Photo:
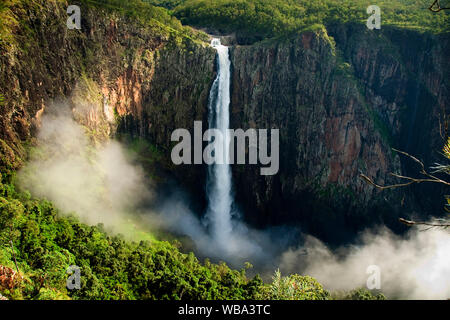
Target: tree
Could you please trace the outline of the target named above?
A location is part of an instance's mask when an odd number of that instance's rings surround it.
[[[272,278],[273,282],[262,290],[262,299],[279,300],[326,300],[330,299],[330,295],[317,280],[309,276],[302,276],[295,274],[285,277],[281,277],[281,273],[278,269]]]

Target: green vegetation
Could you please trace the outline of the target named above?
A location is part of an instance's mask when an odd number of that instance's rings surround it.
[[[262,298],[270,300],[325,300],[330,299],[330,293],[323,289],[322,285],[313,278],[308,276],[301,276],[296,274],[285,277],[282,277],[280,272],[278,269],[273,277],[273,282],[262,290]]]
[[[0,264],[15,270],[15,258],[20,272],[11,285],[7,287],[0,285],[0,291],[2,295],[11,299],[165,299],[255,299],[262,282],[258,276],[249,280],[245,275],[245,270],[240,271],[232,270],[223,263],[218,265],[209,263],[201,264],[193,254],[182,254],[175,245],[167,242],[151,241],[129,242],[119,235],[112,236],[107,234],[101,225],[89,226],[81,223],[73,216],[65,217],[60,215],[57,209],[48,201],[32,199],[27,192],[17,192],[11,183],[6,183],[3,179],[0,188]],[[66,290],[67,269],[71,264],[81,267],[81,290]],[[14,247],[14,256],[10,244],[11,240]]]
[[[349,292],[333,293],[332,295],[334,299],[341,300],[386,300],[386,296],[381,293],[373,292],[370,291],[364,288],[358,288],[360,289],[356,289]]]
[[[78,0],[85,5],[119,13],[130,18],[137,19],[144,24],[154,32],[161,33],[161,35],[169,35],[173,37],[184,37],[199,41],[204,41],[207,39],[207,35],[201,32],[196,31],[191,28],[183,26],[178,19],[169,14],[168,10],[161,7],[155,6],[150,4],[146,1],[136,0],[129,0],[125,1],[121,0]]]
[[[429,3],[425,0],[385,0],[381,1],[355,0],[327,0],[317,1],[295,0],[163,0],[144,0],[157,5],[171,9],[174,15],[184,23],[198,27],[205,27],[214,29],[218,31],[227,33],[236,32],[238,36],[252,42],[289,33],[296,32],[315,24],[346,23],[350,22],[365,23],[369,15],[365,12],[368,6],[374,4],[378,5],[382,11],[382,24],[417,29],[425,31],[438,32],[448,31],[449,25],[448,12],[433,13],[428,10]]]
[[[209,38],[205,33],[197,31],[187,26],[182,26],[181,22],[164,8],[154,6],[139,0],[77,0],[70,4],[80,5],[82,12],[86,13],[85,8],[96,8],[101,15],[100,10],[112,13],[118,14],[129,19],[137,20],[156,36],[166,39],[189,39],[195,41],[204,41]],[[19,40],[22,47],[27,47],[25,41],[31,41],[35,38],[32,33],[35,32],[28,19],[23,19],[20,17],[25,17],[30,10],[42,10],[44,6],[57,7],[67,9],[60,5],[66,2],[62,0],[36,0],[32,1],[24,0],[7,0],[0,3],[0,46],[10,46]]]
[[[434,13],[428,10],[429,1],[423,0],[384,0],[380,1],[356,0],[326,0],[318,1],[296,0],[127,0],[78,0],[79,4],[119,13],[130,18],[137,19],[143,23],[155,33],[159,33],[163,36],[184,37],[199,41],[205,41],[209,38],[205,33],[196,31],[180,23],[203,28],[211,28],[220,32],[229,33],[236,32],[238,37],[249,43],[265,39],[289,34],[307,29],[314,25],[326,25],[334,23],[364,23],[368,17],[365,9],[370,5],[375,4],[381,7],[382,13],[382,24],[438,33],[449,31],[449,11]],[[23,0],[6,0],[0,6],[0,45],[2,41],[11,42],[10,30],[22,24],[14,16],[8,13],[11,7],[25,8],[30,2]],[[61,0],[51,0],[56,3]],[[21,26],[26,29],[26,25]]]

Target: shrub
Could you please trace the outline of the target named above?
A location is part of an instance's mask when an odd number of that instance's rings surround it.
[[[319,283],[313,278],[309,276],[302,276],[295,274],[286,277],[282,277],[280,272],[278,269],[273,276],[273,281],[269,286],[265,288],[262,298],[264,299],[277,300],[326,300],[330,298],[329,292],[324,289],[320,283]]]

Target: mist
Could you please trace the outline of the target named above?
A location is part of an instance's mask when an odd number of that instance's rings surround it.
[[[37,145],[31,153],[28,163],[18,174],[18,184],[22,189],[29,190],[33,196],[50,200],[60,209],[63,214],[76,214],[82,222],[93,225],[101,223],[108,227],[120,230],[130,213],[142,202],[152,198],[153,194],[143,180],[144,175],[141,168],[133,164],[127,159],[125,149],[117,142],[110,140],[100,146],[94,146],[88,134],[88,129],[75,122],[70,109],[65,103],[54,103],[44,114],[37,137]]]
[[[381,279],[380,290],[391,299],[450,299],[450,235],[447,231],[440,229],[433,229],[425,231],[414,228],[402,237],[395,235],[384,227],[377,230],[364,232],[360,237],[360,244],[341,248],[333,252],[319,240],[307,235],[304,245],[296,249],[289,249],[280,256],[280,269],[287,273],[302,273],[314,277],[329,290],[350,290],[361,287],[365,288],[370,273],[366,273],[368,267],[374,265],[379,267]]]
[[[189,204],[189,198],[187,194],[177,187],[173,187],[173,193],[154,208],[155,213],[145,216],[149,224],[167,230],[172,233],[189,237],[194,243],[194,249],[198,255],[212,259],[214,261],[225,261],[232,266],[237,268],[243,266],[245,262],[262,263],[269,260],[275,253],[275,246],[270,240],[268,232],[264,232],[252,229],[239,220],[235,218],[231,220],[231,228],[226,245],[219,242],[213,230],[209,225],[207,217],[202,218],[190,209]]]
[[[241,266],[249,260],[262,262],[274,254],[267,251],[271,244],[265,234],[248,228],[238,220],[232,220],[233,228],[226,246],[217,241],[215,234],[207,227],[206,222],[188,208],[189,199],[181,189],[174,187],[170,197],[165,199],[151,209],[145,208],[155,200],[154,193],[149,186],[151,184],[141,167],[132,162],[125,148],[117,141],[109,140],[96,146],[89,137],[89,130],[75,121],[72,112],[67,103],[61,102],[52,104],[43,115],[37,136],[37,143],[25,167],[19,171],[17,182],[22,189],[30,191],[33,196],[50,200],[59,208],[62,214],[74,214],[83,222],[91,225],[104,224],[109,230],[132,238],[131,234],[134,230],[129,228],[130,223],[135,224],[137,217],[142,228],[148,231],[155,230],[162,230],[189,237],[195,244],[194,250],[203,256],[226,261],[236,266]]]
[[[225,261],[235,268],[241,267],[247,261],[252,263],[254,267],[248,274],[260,273],[265,281],[270,281],[275,270],[279,268],[283,275],[294,274],[308,275],[314,277],[330,292],[346,292],[358,288],[367,288],[367,281],[371,274],[367,272],[369,266],[379,266],[381,282],[379,290],[390,299],[450,299],[450,232],[440,229],[432,229],[425,231],[413,227],[403,236],[396,235],[384,226],[361,233],[355,244],[332,250],[318,239],[310,235],[302,234],[297,230],[286,226],[256,231],[237,219],[233,219],[233,229],[226,248],[216,244],[213,234],[209,233],[203,221],[189,209],[187,196],[181,191],[176,191],[156,210],[159,214],[150,216],[153,224],[159,221],[159,227],[187,236],[194,241],[197,254],[206,257]]]

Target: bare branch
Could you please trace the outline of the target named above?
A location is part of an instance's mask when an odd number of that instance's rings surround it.
[[[431,6],[429,8],[430,11],[434,12],[438,12],[442,10],[445,10],[450,9],[450,8],[445,7],[441,7],[440,2],[440,0],[435,0]]]
[[[17,273],[19,273],[19,269],[17,263],[16,257],[14,249],[13,242],[14,241],[10,240],[11,247],[11,251],[13,256],[15,265],[16,267]]]
[[[364,174],[360,173],[360,177],[370,184],[381,190],[396,188],[409,186],[410,185],[416,183],[428,182],[444,184],[445,185],[450,186],[450,182],[441,179],[427,172],[424,165],[422,161],[411,155],[406,152],[393,148],[391,149],[411,159],[415,162],[420,165],[421,168],[420,173],[428,178],[427,179],[415,178],[399,175],[400,174],[391,173],[389,174],[395,177],[401,179],[409,180],[409,182],[391,185],[386,186],[382,186],[377,184],[371,179]]]
[[[404,187],[410,185],[414,183],[414,181],[411,181],[407,183],[402,184],[398,184],[385,186],[381,186],[377,184],[371,179],[365,175],[361,173],[360,172],[360,177],[370,184],[381,190],[389,189],[393,188]]]
[[[412,183],[431,182],[445,184],[450,185],[449,183],[443,180],[437,178],[427,179],[421,179],[404,176],[399,175],[394,173],[390,173],[390,175],[391,175],[398,178],[410,180]]]
[[[408,177],[402,177],[405,179],[409,179],[417,183],[424,182],[435,182],[450,186],[450,183],[441,179],[440,179],[435,176],[428,173],[425,169],[425,167],[423,163],[415,157],[403,151],[398,150],[394,148],[391,148],[395,151],[399,153],[408,157],[420,165],[421,169],[420,173],[432,179],[428,180],[430,179],[416,179]],[[391,174],[394,175],[396,174]]]
[[[377,184],[370,178],[362,173],[360,173],[360,177],[368,183],[372,185],[381,190],[404,187],[417,183],[427,182],[438,183],[450,186],[450,183],[434,176],[426,171],[423,162],[411,155],[403,151],[398,150],[393,148],[393,150],[411,159],[415,162],[419,164],[421,168],[420,173],[428,178],[422,179],[418,178],[414,178],[393,173],[389,174],[399,179],[409,180],[408,182],[391,185],[383,186]],[[428,222],[407,220],[403,218],[399,218],[400,222],[408,226],[427,226],[424,230],[419,231],[426,231],[433,228],[441,228],[446,229],[450,227],[450,223],[446,220],[442,219],[438,219],[434,221],[443,221],[432,223]],[[446,212],[450,212],[449,208],[445,207]],[[433,169],[440,169],[440,167],[436,167]],[[446,165],[442,167],[447,168]]]
[[[415,157],[403,151],[393,148],[391,149],[394,150],[394,151],[404,155],[410,158],[416,162],[421,166],[422,171],[425,171],[424,164],[419,160]]]
[[[412,226],[416,224],[416,222],[404,219],[405,218],[399,218],[399,220],[400,222],[409,226]]]
[[[421,225],[427,226],[430,227],[425,230],[436,227],[439,228],[446,228],[450,227],[450,223],[432,223],[419,221],[415,221],[407,220],[403,218],[399,218],[399,221],[404,224],[408,226]]]

